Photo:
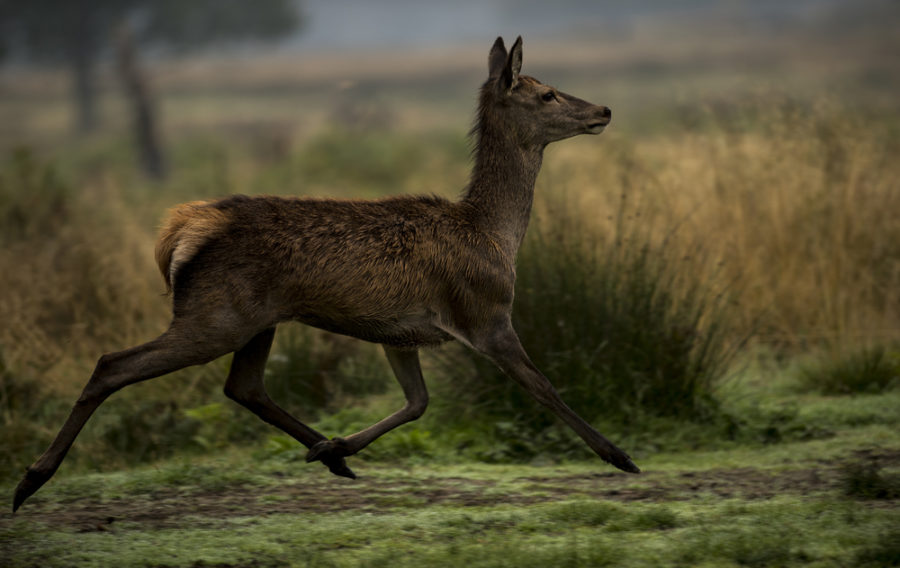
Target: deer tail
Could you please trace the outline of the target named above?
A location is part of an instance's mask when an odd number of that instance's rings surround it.
[[[172,292],[178,271],[185,263],[191,260],[204,245],[227,225],[229,217],[227,213],[216,207],[210,202],[196,201],[179,205],[169,210],[166,219],[161,227],[155,251],[155,258],[166,285],[168,294]]]

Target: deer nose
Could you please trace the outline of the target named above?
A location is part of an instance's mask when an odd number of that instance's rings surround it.
[[[602,117],[607,119],[611,119],[611,109],[608,107],[603,106],[600,112]]]

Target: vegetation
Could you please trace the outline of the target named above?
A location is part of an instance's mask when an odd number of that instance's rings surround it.
[[[802,383],[805,388],[827,394],[837,395],[870,392],[882,392],[900,386],[900,352],[880,346],[862,348],[844,355],[826,355],[804,366],[801,370]]]
[[[604,136],[549,147],[538,183],[532,225],[519,257],[515,322],[528,352],[576,410],[631,453],[646,474],[626,477],[603,468],[581,443],[486,362],[454,344],[423,354],[433,404],[422,419],[385,436],[358,456],[359,482],[336,479],[319,466],[303,463],[305,449],[226,399],[221,391],[229,358],[127,388],[103,405],[80,436],[58,476],[14,516],[0,516],[0,565],[11,566],[121,565],[126,566],[603,566],[898,566],[900,278],[900,120],[894,92],[897,81],[875,57],[858,57],[870,67],[846,69],[835,89],[812,71],[778,88],[726,88],[714,64],[691,60],[676,71],[708,96],[686,91],[686,103],[652,97],[678,78],[640,68],[625,48],[620,76],[600,85],[575,68],[538,76],[615,108],[615,120]],[[467,180],[466,106],[482,73],[469,80],[391,76],[400,66],[360,62],[355,84],[335,91],[336,79],[305,60],[302,74],[269,60],[199,73],[173,64],[161,84],[172,175],[162,184],[138,176],[109,92],[100,107],[107,130],[87,139],[66,138],[66,90],[42,92],[60,78],[46,71],[2,83],[0,156],[0,495],[11,495],[14,483],[55,434],[100,354],[147,341],[165,328],[170,312],[152,256],[156,225],[166,207],[234,192],[359,197],[411,192],[456,196]],[[265,376],[274,399],[328,435],[348,434],[400,407],[402,398],[378,347],[287,323],[280,327]]]
[[[879,478],[898,475],[898,415],[885,404],[872,424],[850,426],[831,423],[833,437],[755,446],[740,444],[726,450],[659,453],[643,458],[644,475],[626,476],[600,470],[592,460],[558,465],[490,465],[440,458],[370,462],[359,468],[360,480],[337,480],[326,471],[283,453],[255,454],[234,447],[202,458],[178,458],[124,471],[60,477],[40,492],[15,516],[0,517],[0,558],[6,566],[200,566],[458,566],[460,561],[483,567],[520,566],[889,566],[896,565],[896,496],[846,491],[854,464],[880,460]],[[810,404],[834,412],[842,401],[821,396]],[[865,454],[848,455],[847,447],[873,447]],[[895,394],[889,396],[893,409],[900,401]]]
[[[78,128],[86,132],[96,128],[96,67],[114,39],[113,28],[140,21],[139,35],[142,42],[182,51],[237,41],[277,40],[289,35],[301,21],[296,5],[284,0],[264,0],[251,10],[246,10],[236,2],[194,2],[188,5],[173,1],[144,2],[137,0],[92,0],[76,6],[64,1],[44,0],[38,4],[4,2],[0,9],[0,60],[11,55],[41,61],[63,61],[71,68],[73,83],[73,95],[77,98]]]
[[[872,459],[865,463],[849,463],[843,469],[842,484],[846,495],[860,499],[879,499],[888,500],[900,498],[900,476],[893,474],[884,475],[876,459]]]
[[[540,180],[534,222],[520,257],[515,319],[528,351],[578,411],[609,431],[645,439],[677,422],[704,424],[728,437],[748,421],[724,412],[717,392],[747,343],[772,346],[778,358],[788,359],[806,345],[858,347],[858,355],[821,359],[801,371],[809,388],[832,394],[889,391],[897,385],[896,338],[882,333],[896,324],[898,311],[898,220],[884,212],[898,195],[896,164],[886,157],[895,144],[890,124],[851,128],[838,141],[822,123],[834,110],[826,106],[805,117],[792,114],[790,105],[778,110],[782,126],[738,127],[757,104],[727,114],[711,111],[700,132],[689,129],[675,142],[649,140],[645,153],[610,132],[608,163],[600,170],[582,160],[583,141],[548,155],[546,173]],[[3,304],[4,420],[11,434],[4,439],[4,463],[28,462],[53,432],[99,353],[145,341],[164,328],[168,310],[152,262],[153,225],[165,207],[180,200],[245,189],[260,193],[282,193],[296,187],[335,187],[338,171],[368,171],[331,191],[338,195],[378,195],[395,186],[414,191],[412,178],[437,180],[435,191],[448,194],[465,184],[466,156],[457,137],[444,132],[428,136],[437,158],[430,158],[413,133],[360,134],[337,130],[311,136],[274,164],[257,160],[257,139],[233,142],[199,138],[175,146],[180,175],[160,188],[140,183],[112,141],[54,164],[25,148],[14,149],[4,161],[0,176],[4,253],[3,283],[9,301]],[[259,438],[269,431],[222,399],[220,388],[227,360],[125,390],[103,409],[80,444],[93,459],[156,459],[180,448],[200,449]],[[580,445],[488,363],[451,347],[431,354],[428,374],[437,395],[428,426],[470,448],[473,456],[496,461],[585,455]],[[389,372],[374,347],[293,326],[284,326],[266,373],[276,398],[308,419],[327,416],[358,398],[392,391]],[[840,206],[856,191],[872,196],[850,208]],[[343,426],[363,425],[370,414],[355,414]],[[820,161],[821,152],[839,155],[843,165]],[[703,169],[689,157],[711,154]],[[832,216],[829,226],[810,207]],[[762,135],[776,138],[775,144],[761,145]],[[786,231],[784,222],[806,232]]]

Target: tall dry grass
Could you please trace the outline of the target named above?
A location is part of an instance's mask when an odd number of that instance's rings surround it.
[[[831,348],[900,341],[900,160],[900,134],[896,117],[885,120],[823,100],[808,105],[776,98],[727,108],[708,107],[701,112],[702,124],[686,124],[681,134],[633,142],[610,136],[597,158],[585,160],[585,146],[560,148],[560,155],[548,161],[553,172],[544,178],[549,192],[555,183],[577,188],[585,215],[601,221],[614,215],[622,198],[631,202],[647,224],[655,227],[656,239],[670,238],[701,245],[706,254],[693,260],[691,271],[717,272],[724,283],[740,289],[740,301],[733,306],[745,330],[752,330],[757,341],[794,350],[817,346]]]
[[[679,273],[668,275],[676,287],[700,279],[729,294],[732,329],[716,331],[741,338],[752,332],[754,339],[788,354],[818,346],[833,349],[898,343],[900,336],[900,164],[895,159],[900,146],[896,116],[874,116],[828,102],[804,103],[771,97],[741,104],[713,105],[683,115],[683,124],[634,140],[611,129],[603,137],[571,141],[549,148],[539,183],[535,215],[545,220],[555,215],[559,194],[581,218],[575,224],[604,238],[583,241],[603,243],[616,235],[617,215],[640,231],[629,232],[678,256]],[[175,176],[163,186],[152,187],[123,172],[130,166],[118,143],[98,144],[92,151],[40,156],[22,150],[3,157],[0,169],[0,322],[0,424],[5,430],[0,462],[8,472],[32,459],[48,443],[100,354],[148,341],[164,329],[170,315],[161,280],[152,261],[155,221],[167,205],[229,192],[302,194],[306,188],[322,188],[362,161],[381,177],[363,181],[350,175],[334,195],[347,196],[403,191],[451,193],[465,183],[466,156],[460,145],[462,130],[428,136],[398,130],[364,134],[327,132],[282,145],[280,157],[262,159],[254,142],[235,135],[172,145]],[[112,400],[78,443],[96,456],[111,456],[146,431],[157,432],[152,452],[192,439],[191,429],[167,429],[185,419],[184,410],[208,403],[221,387],[224,363],[133,387]],[[288,341],[276,345],[276,355],[292,346]],[[378,390],[377,385],[334,392]],[[580,239],[576,233],[566,242],[576,248]],[[341,153],[329,151],[337,141],[345,147]],[[347,367],[335,366],[337,382]]]

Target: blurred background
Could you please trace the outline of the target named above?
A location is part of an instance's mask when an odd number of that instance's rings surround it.
[[[470,114],[475,90],[484,74],[486,51],[499,34],[509,42],[524,35],[529,73],[615,107],[618,132],[627,135],[666,128],[666,114],[677,118],[711,104],[780,95],[797,99],[830,98],[857,108],[890,108],[897,98],[896,1],[797,0],[793,2],[690,1],[598,2],[563,0],[554,3],[502,0],[445,3],[396,0],[379,2],[267,0],[251,7],[242,2],[143,2],[134,0],[63,2],[2,2],[2,146],[62,144],[75,132],[127,130],[132,76],[138,75],[154,109],[155,127],[170,143],[210,129],[278,130],[293,141],[319,128],[324,121],[344,121],[363,127],[360,117],[397,128],[451,128]],[[131,69],[123,69],[123,53],[131,53]]]
[[[471,119],[493,39],[524,37],[524,73],[613,110],[613,123],[601,137],[570,140],[547,149],[531,231],[520,260],[516,323],[527,348],[582,414],[624,437],[658,436],[670,419],[713,423],[712,440],[750,420],[725,419],[723,382],[751,367],[754,382],[789,368],[809,390],[858,391],[894,389],[900,367],[900,2],[889,0],[710,1],[463,0],[448,2],[333,0],[181,1],[99,0],[2,0],[0,4],[0,363],[0,465],[4,474],[18,471],[43,449],[88,377],[97,356],[150,340],[166,327],[170,311],[152,256],[156,228],[166,209],[180,202],[240,193],[372,198],[396,193],[432,193],[455,198],[468,181]],[[220,393],[227,360],[129,389],[100,411],[84,437],[80,463],[155,458],[181,448],[201,449],[268,436],[274,452],[287,446],[251,416],[238,419]],[[382,452],[424,451],[430,429],[455,428],[454,448],[491,461],[582,450],[547,417],[534,419],[534,406],[481,361],[451,347],[428,355],[429,375],[446,394],[420,429],[398,433]],[[397,393],[377,350],[355,341],[283,325],[267,373],[276,399],[312,420],[331,413],[330,429],[344,431],[395,405]],[[508,428],[536,431],[528,445],[510,446]]]

